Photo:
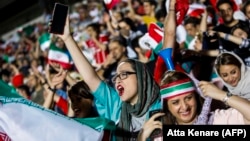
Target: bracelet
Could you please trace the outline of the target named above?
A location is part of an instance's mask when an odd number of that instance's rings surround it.
[[[228,100],[233,94],[231,92],[227,92],[225,99],[224,97],[222,101],[228,106]]]
[[[226,40],[230,39],[229,38],[229,34],[226,34],[224,38]]]
[[[49,86],[48,89],[52,91],[53,93],[53,95],[56,91],[56,89],[54,89]]]
[[[229,98],[227,95],[224,99],[223,97],[223,103],[224,101],[225,105],[229,105],[228,104],[227,102]]]

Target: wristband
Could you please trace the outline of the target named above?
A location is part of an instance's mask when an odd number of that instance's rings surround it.
[[[57,90],[50,87],[47,88],[53,92],[53,95],[56,91]]]
[[[224,97],[222,101],[228,106],[228,102],[227,102],[229,98],[233,95],[231,92],[227,92],[225,99]]]
[[[226,40],[230,39],[229,38],[229,34],[226,34],[224,38]]]

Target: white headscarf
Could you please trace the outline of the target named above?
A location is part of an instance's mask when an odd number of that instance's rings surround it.
[[[239,96],[247,99],[250,100],[250,68],[245,65],[241,58],[234,53],[232,52],[224,52],[220,54],[215,61],[215,66],[218,61],[218,57],[219,57],[223,54],[228,53],[226,54],[230,54],[234,56],[240,61],[241,65],[241,78],[237,85],[237,86],[234,87],[225,82],[221,77],[220,77],[222,81],[224,84],[232,94],[237,95]],[[217,71],[215,67],[214,66],[215,71],[218,76],[220,76]]]

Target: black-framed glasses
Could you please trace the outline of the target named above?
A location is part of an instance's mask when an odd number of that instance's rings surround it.
[[[132,72],[124,71],[126,72],[121,72],[121,73],[116,75],[112,78],[112,82],[115,83],[118,77],[119,77],[120,80],[124,80],[125,79],[129,76],[127,75],[136,74],[136,72]]]

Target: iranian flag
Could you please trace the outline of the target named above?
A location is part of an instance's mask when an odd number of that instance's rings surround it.
[[[48,54],[48,63],[53,63],[51,62],[58,63],[65,69],[69,69],[73,66],[73,62],[71,57],[67,49],[68,48],[61,48],[57,47],[54,43],[51,43],[50,48]]]
[[[0,141],[101,141],[103,137],[103,129],[105,128],[100,128],[103,124],[102,120],[98,120],[100,125],[98,125],[98,130],[78,120],[64,116],[51,110],[46,109],[39,105],[23,98],[16,93],[15,89],[7,84],[0,80],[0,86],[1,90],[0,99]],[[93,120],[88,120],[88,124],[92,124]],[[107,124],[106,120],[104,120]]]
[[[39,40],[39,44],[42,51],[44,51],[50,47],[51,40],[51,36],[50,33],[46,32],[47,33],[44,33],[40,36],[38,40]]]

